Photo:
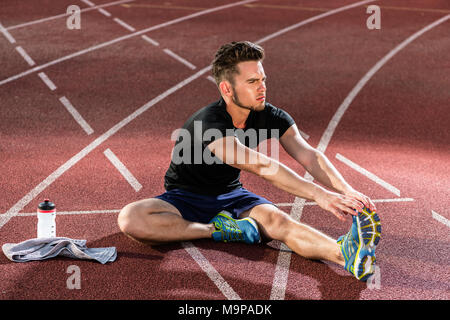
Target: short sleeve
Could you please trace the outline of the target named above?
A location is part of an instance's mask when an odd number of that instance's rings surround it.
[[[293,118],[284,110],[276,107],[268,103],[267,102],[265,112],[265,119],[257,122],[257,127],[264,127],[270,130],[271,134],[269,134],[270,138],[280,138],[295,122]],[[273,130],[277,131],[276,135],[273,134]]]
[[[294,119],[290,116],[290,114],[283,110],[277,107],[275,120],[277,123],[276,127],[279,129],[279,137],[280,137],[295,123]]]

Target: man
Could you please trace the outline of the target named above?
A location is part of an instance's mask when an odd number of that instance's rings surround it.
[[[191,116],[180,131],[172,153],[172,160],[165,176],[165,193],[154,198],[142,200],[126,205],[119,214],[118,223],[121,230],[132,239],[152,245],[175,241],[183,241],[210,237],[216,241],[237,241],[253,243],[275,239],[281,241],[298,254],[306,258],[332,261],[344,267],[358,279],[365,280],[374,272],[375,249],[380,237],[381,227],[375,206],[369,198],[352,188],[330,162],[325,155],[312,147],[302,138],[292,117],[284,111],[266,102],[266,78],[262,64],[265,51],[259,46],[247,41],[227,43],[217,51],[212,66],[212,71],[222,99],[201,109]],[[252,173],[270,182],[280,189],[298,197],[314,200],[320,207],[330,212],[344,222],[346,215],[351,215],[353,222],[349,232],[337,241],[303,223],[296,221],[269,201],[243,188],[239,180],[241,169]],[[301,164],[317,181],[330,190],[303,178],[277,160],[255,150],[256,145],[275,137],[289,155]]]

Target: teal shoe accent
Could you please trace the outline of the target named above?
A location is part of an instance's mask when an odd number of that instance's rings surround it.
[[[216,231],[213,232],[212,237],[215,241],[222,242],[242,242],[252,244],[261,242],[261,239],[256,222],[252,218],[234,219],[232,218],[230,213],[226,211],[222,211],[209,222],[214,224]]]

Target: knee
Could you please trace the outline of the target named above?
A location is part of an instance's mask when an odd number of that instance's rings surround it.
[[[119,227],[122,232],[128,235],[132,236],[136,234],[137,228],[139,224],[140,217],[140,213],[139,206],[135,203],[131,203],[123,207],[118,216],[117,222]]]
[[[292,218],[288,215],[280,210],[273,210],[268,213],[264,218],[265,218],[262,224],[265,232],[269,238],[281,241],[285,241],[285,238],[289,236],[290,227],[292,222]]]

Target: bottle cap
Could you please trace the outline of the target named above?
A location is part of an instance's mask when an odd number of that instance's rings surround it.
[[[38,207],[39,210],[48,211],[54,210],[55,208],[55,204],[49,201],[51,200],[48,199],[44,199],[44,202],[41,202]]]

